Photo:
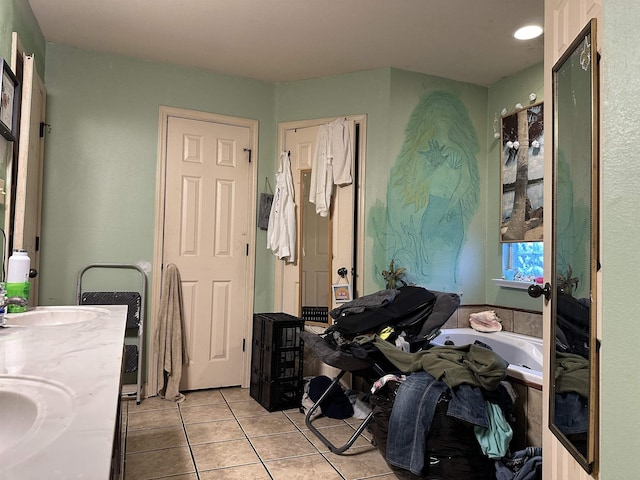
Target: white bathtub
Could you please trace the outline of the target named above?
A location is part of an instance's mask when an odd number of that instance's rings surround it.
[[[502,332],[482,333],[470,328],[459,328],[457,329],[443,329],[439,335],[430,342],[434,345],[454,345],[458,346],[472,344],[478,341],[487,345],[496,353],[509,363],[507,370],[507,376],[521,380],[542,390],[543,352],[541,339],[509,332]]]

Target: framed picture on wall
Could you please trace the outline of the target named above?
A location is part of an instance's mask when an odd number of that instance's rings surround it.
[[[336,303],[344,303],[348,302],[352,300],[352,292],[350,284],[333,284],[332,287],[333,298]]]
[[[543,241],[543,236],[544,164],[543,125],[543,103],[537,103],[502,117],[501,128],[501,223],[500,238],[502,242],[514,242]]]
[[[17,109],[19,92],[19,83],[16,77],[7,63],[4,59],[0,58],[0,69],[2,76],[1,80],[0,99],[0,134],[9,141],[16,141]]]

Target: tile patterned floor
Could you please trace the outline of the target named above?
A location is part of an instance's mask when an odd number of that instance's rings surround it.
[[[184,401],[178,404],[157,398],[149,398],[136,405],[134,401],[122,401],[125,461],[124,480],[164,479],[169,480],[341,480],[371,479],[384,480],[396,479],[382,457],[370,442],[370,435],[365,432],[344,455],[334,455],[305,426],[303,414],[296,410],[270,413],[250,397],[247,389],[229,388],[187,393]],[[320,418],[313,422],[334,443],[343,443],[361,423],[358,419],[339,420]]]

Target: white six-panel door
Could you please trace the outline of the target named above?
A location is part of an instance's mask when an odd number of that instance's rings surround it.
[[[164,203],[162,265],[176,264],[181,274],[185,323],[183,332],[188,360],[182,371],[181,391],[246,384],[249,339],[253,300],[253,247],[255,225],[254,162],[250,163],[250,154],[257,131],[257,124],[217,118],[199,119],[169,116],[167,121],[164,181]]]

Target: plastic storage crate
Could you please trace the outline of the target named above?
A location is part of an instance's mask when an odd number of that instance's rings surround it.
[[[299,407],[301,402],[302,390],[303,352],[304,344],[299,334],[304,329],[304,321],[291,315],[283,313],[260,313],[254,314],[253,325],[253,332],[250,395],[269,411],[273,411]]]

